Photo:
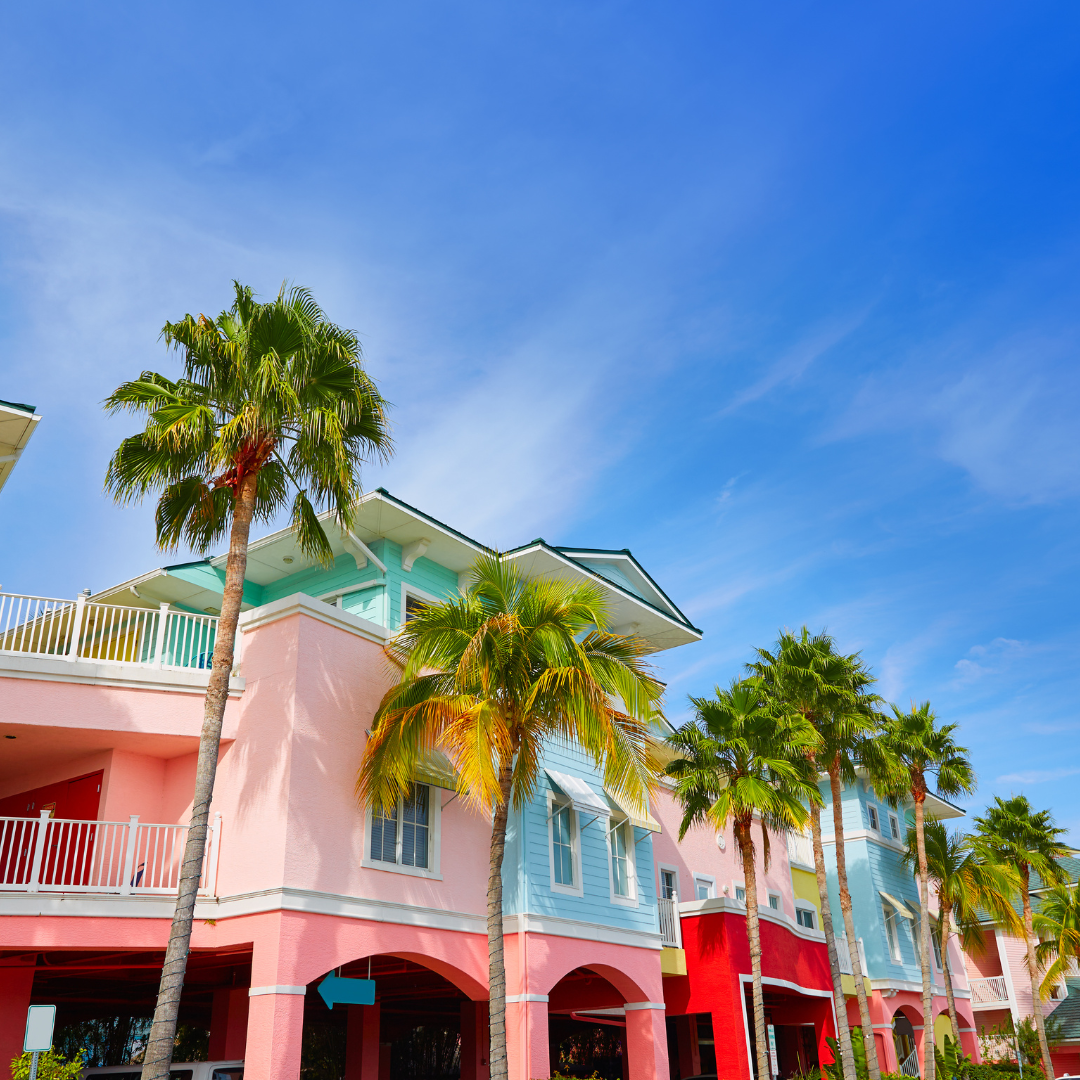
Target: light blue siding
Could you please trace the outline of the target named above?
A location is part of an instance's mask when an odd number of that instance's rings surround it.
[[[548,793],[557,790],[544,773],[532,800],[512,817],[514,825],[508,840],[507,856],[504,866],[504,910],[509,914],[522,911],[652,933],[658,928],[651,839],[646,831],[635,828],[633,860],[636,872],[637,904],[632,906],[611,900],[611,875],[606,833],[609,824],[603,816],[590,822],[585,814],[579,823],[580,862],[583,896],[575,896],[553,890],[548,817]],[[599,773],[585,754],[571,747],[550,745],[545,751],[543,765],[584,779],[598,795],[604,791]]]

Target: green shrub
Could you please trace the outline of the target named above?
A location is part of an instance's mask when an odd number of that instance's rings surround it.
[[[62,1055],[51,1049],[38,1055],[37,1077],[41,1080],[76,1080],[82,1070],[85,1051],[81,1051],[69,1061]],[[11,1067],[12,1080],[28,1080],[33,1056],[31,1053],[24,1053],[12,1060]]]

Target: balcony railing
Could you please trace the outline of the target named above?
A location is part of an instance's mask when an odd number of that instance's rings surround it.
[[[796,863],[811,868],[815,866],[812,840],[810,836],[797,833],[789,833],[787,837],[787,845],[789,862]]]
[[[0,654],[76,661],[80,660],[174,670],[210,669],[217,630],[218,617],[170,610],[167,603],[156,609],[90,603],[84,595],[74,601],[0,592]]]
[[[660,930],[663,945],[668,947],[682,948],[681,925],[677,893],[670,898],[660,898],[658,902]]]
[[[989,1006],[1007,1004],[1009,999],[1006,982],[1004,976],[996,976],[987,978],[974,978],[969,980],[972,1006]]]
[[[50,819],[46,810],[39,818],[0,817],[0,894],[57,892],[131,895],[176,894],[188,826],[140,823],[137,814],[127,822],[90,821]],[[220,815],[216,815],[210,826],[199,893],[215,895]]]

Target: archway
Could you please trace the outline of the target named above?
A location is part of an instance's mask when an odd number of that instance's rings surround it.
[[[415,954],[381,954],[349,961],[333,973],[347,979],[371,979],[375,984],[375,1004],[326,1006],[317,988],[329,972],[310,983],[305,997],[302,1068],[308,1080],[482,1080],[487,1072],[487,1006],[470,997],[474,980],[443,962]]]
[[[550,990],[548,1008],[548,1028],[550,1070],[566,1076],[590,1077],[595,1074],[604,1080],[622,1080],[629,1075],[625,1005],[628,999],[608,976],[613,974],[621,983],[626,977],[602,965],[577,968],[569,972]]]
[[[917,1077],[921,1076],[918,1047],[921,1040],[917,1036],[914,1025],[906,1007],[902,1007],[894,1014],[892,1023],[894,1043],[899,1072],[906,1076]]]

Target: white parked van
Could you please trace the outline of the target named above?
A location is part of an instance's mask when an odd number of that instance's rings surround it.
[[[170,1080],[243,1080],[244,1072],[244,1061],[223,1061],[216,1062],[172,1063],[170,1067]],[[81,1072],[81,1080],[91,1080],[91,1078],[108,1078],[108,1080],[142,1080],[142,1067],[135,1064],[109,1067],[91,1067]]]

